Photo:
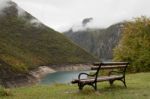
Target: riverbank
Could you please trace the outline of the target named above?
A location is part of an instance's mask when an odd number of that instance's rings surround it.
[[[45,66],[41,66],[36,69],[34,69],[28,72],[29,73],[21,74],[16,74],[11,76],[14,76],[10,78],[12,79],[5,79],[7,80],[0,81],[1,85],[5,86],[6,87],[15,87],[28,86],[33,85],[40,82],[43,77],[50,73],[53,73],[59,71],[74,71],[85,70],[89,70],[91,66],[90,64],[65,64],[63,65],[57,65]]]
[[[29,72],[29,74],[36,78],[38,81],[46,75],[50,73],[53,73],[59,71],[75,71],[86,70],[90,70],[90,69],[92,65],[90,64],[68,64],[70,65],[66,64],[64,65],[56,65],[46,66],[42,66],[36,69]]]
[[[41,81],[41,79],[47,75],[48,74],[60,71],[79,71],[90,70],[90,69],[92,65],[90,64],[62,64],[60,65],[56,65],[46,66],[42,66],[37,69],[30,71],[30,75],[31,75],[35,78],[36,78],[37,83]]]
[[[38,68],[31,71],[28,73],[31,75],[35,78],[38,80],[36,81],[38,81],[45,76],[50,73],[53,73],[57,71],[47,66],[40,66],[42,67],[38,67]]]
[[[75,71],[86,70],[90,70],[90,69],[92,65],[90,64],[65,64],[61,65],[53,65],[49,67],[57,71]]]

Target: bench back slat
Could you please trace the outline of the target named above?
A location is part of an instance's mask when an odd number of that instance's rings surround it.
[[[91,67],[91,70],[97,70],[100,66],[100,69],[113,69],[122,68],[126,68],[127,67],[129,63],[127,62],[96,62],[98,63],[93,63],[94,66]]]
[[[124,66],[118,65],[120,66],[101,66],[100,70],[101,69],[112,69],[121,68],[125,68],[127,66],[123,65]],[[100,67],[98,66],[93,66],[92,65],[91,70],[96,70]]]
[[[99,66],[100,65],[104,66],[109,65],[128,65],[130,63],[126,62],[97,62],[92,64],[95,66]]]
[[[97,81],[98,74],[101,69],[123,69],[122,72],[122,73],[125,78],[125,75],[126,69],[129,63],[127,62],[99,62],[92,64],[95,66],[91,67],[91,70],[96,70],[96,74],[95,81]]]

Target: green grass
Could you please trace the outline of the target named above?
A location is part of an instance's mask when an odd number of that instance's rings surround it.
[[[125,88],[121,82],[117,81],[115,82],[113,87],[110,87],[108,83],[107,82],[101,83],[98,84],[98,92],[96,92],[90,87],[86,87],[80,92],[78,91],[78,87],[75,85],[56,84],[54,85],[39,85],[30,87],[26,87],[11,89],[12,96],[10,96],[0,97],[0,99],[150,99],[150,93],[149,95],[150,89],[150,73],[139,73],[135,74],[128,74],[127,77],[127,84],[128,88]]]

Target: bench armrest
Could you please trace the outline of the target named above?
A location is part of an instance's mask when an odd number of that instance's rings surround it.
[[[80,80],[82,75],[93,76],[97,75],[95,73],[93,74],[84,73],[80,73],[78,76],[79,81]]]

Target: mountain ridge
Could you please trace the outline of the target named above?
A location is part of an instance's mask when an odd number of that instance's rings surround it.
[[[74,31],[71,29],[65,32],[64,31],[64,35],[65,35],[80,46],[81,47],[82,47],[86,50],[91,53],[95,56],[96,56],[100,59],[105,61],[106,59],[106,61],[112,59],[113,55],[113,48],[117,45],[119,40],[120,40],[121,36],[122,30],[121,30],[124,23],[117,23],[112,25],[107,28],[100,29],[96,28],[97,29],[90,28],[86,28],[88,29],[82,30]]]

